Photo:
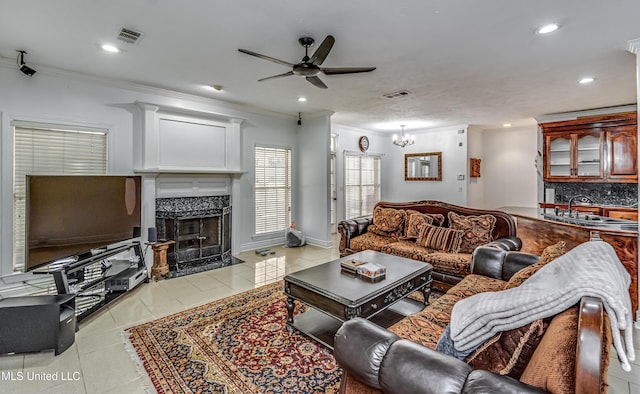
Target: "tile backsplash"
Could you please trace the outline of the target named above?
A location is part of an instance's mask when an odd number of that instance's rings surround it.
[[[555,189],[555,201],[544,201],[549,202],[567,204],[570,198],[576,195],[584,195],[589,197],[593,200],[595,205],[603,205],[628,206],[638,207],[638,185],[635,183],[597,183],[577,182],[575,183],[545,182],[545,189]]]

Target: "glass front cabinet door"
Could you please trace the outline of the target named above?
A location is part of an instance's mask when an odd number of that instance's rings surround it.
[[[577,180],[581,179],[585,180],[600,179],[603,177],[603,156],[604,152],[603,133],[550,133],[545,136],[546,153],[545,180],[550,181]]]

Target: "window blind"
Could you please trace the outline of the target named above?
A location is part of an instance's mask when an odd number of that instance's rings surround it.
[[[349,219],[365,215],[369,215],[373,213],[373,208],[376,203],[380,201],[380,169],[381,165],[380,157],[376,156],[366,156],[347,154],[345,156],[345,218]]]
[[[40,128],[15,126],[14,131],[14,236],[14,257],[13,268],[14,272],[24,272],[25,263],[26,175],[104,175],[107,171],[107,134],[105,130],[99,131],[67,130],[60,128]]]
[[[291,166],[291,149],[285,148],[260,147],[256,145],[255,150],[255,234],[261,234],[285,230],[290,225],[291,217],[291,191],[292,187]]]

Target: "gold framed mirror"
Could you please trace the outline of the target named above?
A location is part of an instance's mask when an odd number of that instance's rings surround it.
[[[405,181],[442,181],[442,152],[427,152],[425,153],[420,153],[404,154]]]

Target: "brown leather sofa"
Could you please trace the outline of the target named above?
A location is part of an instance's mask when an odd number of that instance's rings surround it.
[[[416,245],[415,240],[407,240],[402,237],[384,236],[373,234],[369,230],[374,223],[373,215],[342,221],[338,224],[338,230],[341,235],[339,250],[342,257],[367,249],[379,251],[429,263],[433,266],[432,276],[434,281],[433,288],[441,291],[445,291],[471,272],[471,252],[465,253],[452,253],[435,250]],[[402,210],[406,212],[415,211],[427,214],[439,214],[445,218],[440,227],[449,227],[449,211],[461,216],[471,216],[490,215],[495,218],[495,224],[491,232],[492,245],[501,249],[515,251],[520,250],[522,243],[516,235],[516,223],[512,216],[504,212],[469,208],[432,200],[423,200],[410,202],[380,202],[374,207],[374,211],[378,208]]]
[[[508,252],[489,247],[478,247],[474,253],[472,273],[421,312],[406,317],[386,330],[364,319],[357,318],[344,323],[335,336],[334,356],[343,370],[340,392],[355,394],[378,393],[538,393],[542,392],[561,393],[601,393],[607,390],[606,380],[611,342],[611,332],[601,299],[584,296],[579,305],[546,320],[544,332],[538,333],[537,343],[529,348],[522,346],[523,340],[515,338],[512,343],[520,343],[518,350],[508,355],[511,359],[508,363],[498,357],[482,359],[485,365],[480,367],[467,359],[463,361],[435,350],[436,343],[449,321],[452,308],[457,300],[482,291],[499,291],[514,273],[537,261],[537,256],[519,252]],[[507,350],[501,340],[492,338],[489,345],[480,350],[494,357],[498,348],[503,354]],[[515,365],[522,370],[515,375],[513,371],[498,370],[506,364],[513,365],[514,356],[518,359]]]

